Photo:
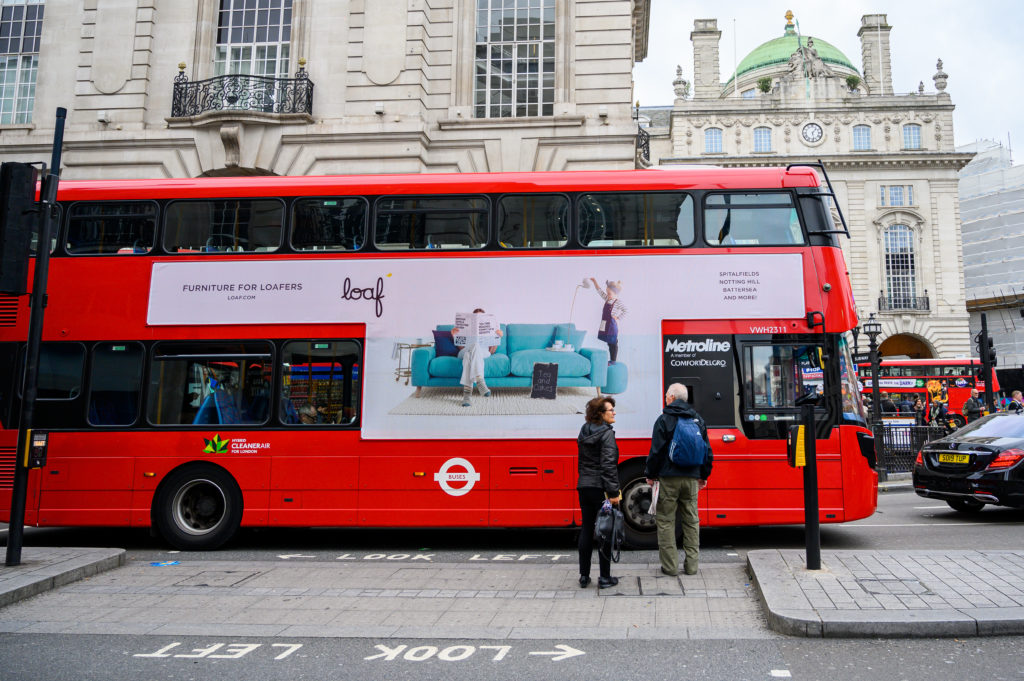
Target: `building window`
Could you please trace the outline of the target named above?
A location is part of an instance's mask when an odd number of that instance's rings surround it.
[[[914,206],[913,185],[880,185],[880,206]]]
[[[870,126],[864,125],[858,125],[853,127],[853,150],[866,151],[871,149],[871,130]]]
[[[908,225],[894,224],[885,229],[884,236],[886,291],[890,304],[890,309],[914,309],[916,287],[915,260],[913,232]]]
[[[753,133],[754,145],[754,152],[769,152],[772,150],[771,145],[771,129],[767,127],[759,127],[754,129]]]
[[[917,149],[921,149],[921,126],[916,124],[908,124],[903,127],[903,133],[904,149],[912,150]]]
[[[754,88],[749,88],[741,93],[741,97],[745,99],[752,99],[756,98],[757,94],[757,90]]]
[[[487,118],[553,115],[555,79],[555,0],[477,0],[474,104],[476,118]]]
[[[44,9],[43,0],[1,0],[0,5],[0,124],[19,124],[31,122],[38,68],[38,54]]]
[[[289,61],[292,0],[221,0],[219,14],[217,40],[215,51],[215,75],[237,74],[256,75],[283,78],[289,75]]]
[[[710,128],[705,130],[704,138],[705,142],[705,153],[723,153],[723,139],[722,130],[718,128]]]

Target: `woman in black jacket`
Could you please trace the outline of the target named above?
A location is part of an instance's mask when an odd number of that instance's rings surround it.
[[[590,575],[593,547],[593,538],[596,519],[601,506],[606,496],[616,506],[620,499],[617,469],[619,454],[612,425],[615,420],[615,400],[608,396],[600,396],[589,401],[586,410],[586,421],[578,435],[578,468],[579,476],[577,486],[582,516],[582,527],[579,539],[580,588],[588,586],[591,581]],[[610,575],[610,551],[606,554],[598,550],[600,573],[598,588],[606,588],[618,584],[618,579]]]

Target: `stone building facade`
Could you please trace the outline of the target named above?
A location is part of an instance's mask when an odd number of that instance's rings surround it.
[[[874,312],[883,325],[882,354],[916,357],[970,356],[971,347],[964,291],[957,173],[972,157],[953,148],[953,106],[940,60],[927,90],[923,80],[914,93],[894,93],[891,72],[889,26],[884,14],[863,15],[858,33],[862,47],[862,67],[859,71],[841,51],[817,36],[798,36],[789,14],[781,36],[754,48],[723,81],[719,63],[719,32],[716,19],[696,19],[693,32],[694,70],[692,87],[679,70],[672,109],[649,110],[652,163],[661,165],[705,163],[729,167],[776,166],[823,160],[852,234],[841,238],[861,319]]]
[[[579,168],[632,168],[637,130],[631,116],[632,66],[646,55],[650,0],[11,0],[28,6],[41,21],[21,19],[15,29],[34,37],[6,47],[22,68],[13,73],[23,81],[0,120],[0,156],[5,160],[48,161],[57,107],[68,108],[62,176],[69,179],[186,177],[233,174],[306,174],[557,170]]]

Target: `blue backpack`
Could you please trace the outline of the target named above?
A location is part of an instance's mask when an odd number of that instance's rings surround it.
[[[702,436],[700,427],[696,420],[688,417],[678,417],[669,449],[669,459],[676,465],[682,467],[689,467],[701,465],[705,463],[708,446]]]

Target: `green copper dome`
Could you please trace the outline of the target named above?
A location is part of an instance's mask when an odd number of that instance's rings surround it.
[[[806,46],[809,38],[813,38],[813,46],[822,60],[825,64],[841,66],[859,73],[849,59],[837,48],[823,39],[811,36],[802,36],[799,40],[793,25],[787,25],[785,35],[764,43],[752,51],[738,64],[735,76],[740,77],[750,71],[774,65],[787,65],[791,56],[801,44]],[[729,74],[731,83],[733,74]]]

